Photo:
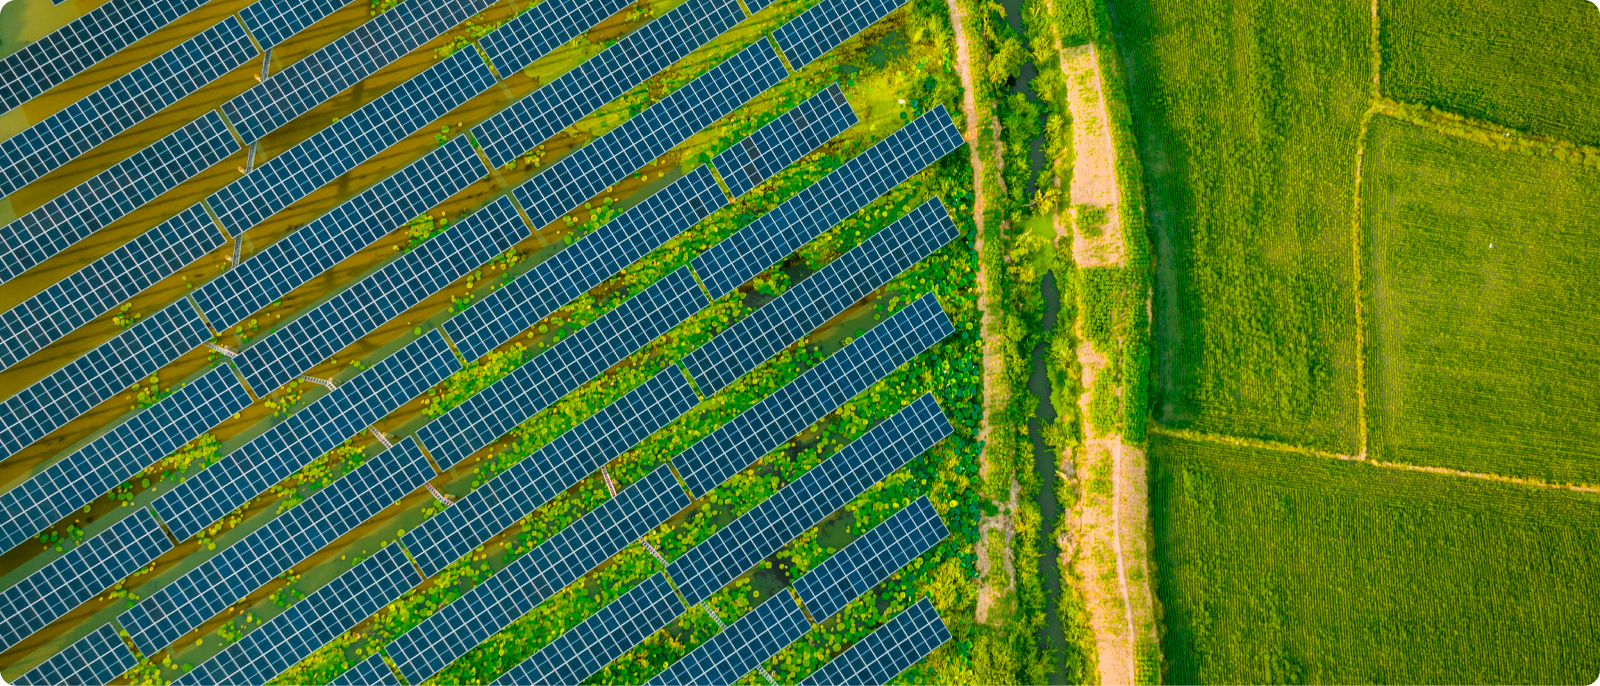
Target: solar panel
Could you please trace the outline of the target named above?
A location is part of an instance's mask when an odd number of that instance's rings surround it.
[[[0,367],[9,367],[60,339],[78,327],[115,308],[122,302],[222,245],[225,240],[200,205],[196,204],[89,264],[0,315]]]
[[[763,216],[694,259],[694,268],[713,297],[720,298],[836,224],[964,143],[942,105],[908,124]]]
[[[201,117],[0,229],[0,282],[8,281],[90,235],[226,157],[238,149],[234,139],[217,113],[209,111]]]
[[[80,639],[15,680],[16,686],[55,686],[102,685],[119,676],[136,663],[136,658],[118,636],[116,628],[109,623]]]
[[[450,507],[407,532],[401,539],[425,575],[431,576],[626,451],[694,406],[699,400],[679,371],[668,368],[464,497]]]
[[[262,394],[279,387],[490,260],[530,234],[509,198],[504,196],[348,287],[249,346],[233,360],[253,389]]]
[[[772,37],[797,71],[901,6],[907,0],[824,0],[792,20],[774,30]],[[770,0],[754,0],[759,4],[766,5]]]
[[[178,539],[183,541],[257,495],[461,368],[456,358],[436,331],[431,331],[350,380],[154,500],[151,506]]]
[[[416,436],[443,469],[453,467],[469,456],[704,308],[708,303],[686,266],[677,270],[604,315],[555,344],[550,349],[489,386],[419,430]]]
[[[934,296],[929,293],[852,342],[673,458],[690,491],[699,495],[705,494],[730,477],[835,409],[954,331]]]
[[[0,142],[0,160],[6,160],[0,172],[0,196],[6,195],[40,178],[259,54],[241,26],[229,17],[17,135]]]
[[[398,545],[389,545],[355,566],[194,669],[175,680],[173,684],[263,684],[374,613],[422,581]]]
[[[579,683],[675,618],[684,609],[662,574],[656,574],[565,633],[493,682],[498,685],[559,685]]]
[[[715,157],[712,162],[733,195],[739,197],[786,167],[820,147],[824,143],[859,121],[836,83],[798,105]]]
[[[732,684],[808,631],[812,625],[790,595],[781,591],[667,668],[647,683],[666,685],[691,684]]]
[[[883,581],[906,564],[924,553],[948,535],[948,529],[925,495],[844,548],[804,575],[794,583],[794,587],[804,605],[819,623],[831,617],[851,601]]]
[[[804,686],[885,684],[950,640],[951,635],[928,599],[925,597],[892,620],[856,643],[800,683]]]
[[[672,562],[667,571],[690,604],[698,604],[836,510],[949,435],[953,431],[930,393],[916,400],[731,523]]]
[[[145,509],[138,509],[100,533],[88,539],[0,594],[0,650],[8,650],[35,632],[65,615],[77,606],[99,594],[172,547],[154,519]]]
[[[392,670],[384,661],[382,655],[374,653],[330,682],[331,686],[399,686],[399,682],[396,678]]]
[[[120,615],[119,621],[142,653],[151,654],[174,641],[373,516],[436,475],[423,453],[412,440],[405,440],[374,457],[196,567]]]
[[[445,322],[442,327],[466,359],[475,360],[510,339],[653,250],[726,203],[726,198],[708,170],[701,166],[495,291]]]
[[[212,336],[199,315],[187,302],[179,301],[146,318],[72,362],[0,403],[0,458],[7,457],[36,441],[207,340]]]
[[[479,44],[490,61],[505,75],[520,71],[550,52],[628,5],[627,0],[557,0],[553,2],[543,2],[524,12],[481,39]]]
[[[213,194],[206,199],[230,234],[242,233],[421,128],[496,83],[493,75],[473,50],[462,50],[382,95]]]
[[[209,320],[224,329],[234,325],[402,225],[484,176],[487,172],[465,136],[458,137],[263,250],[193,291],[192,296]]]
[[[260,0],[239,11],[239,15],[264,48],[270,49],[296,33],[327,16],[345,4],[347,0]]]
[[[667,466],[663,465],[463,595],[460,599],[438,610],[386,648],[401,673],[411,683],[421,683],[473,648],[655,527],[690,504]]]
[[[830,319],[959,235],[942,203],[935,197],[879,232],[729,328],[685,357],[682,361],[703,393],[715,393]]]
[[[0,552],[13,548],[75,512],[233,414],[250,405],[252,400],[230,370],[224,365],[177,389],[174,393],[29,478],[26,482],[0,496]]]

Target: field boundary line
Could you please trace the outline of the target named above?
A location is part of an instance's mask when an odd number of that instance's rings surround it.
[[[1353,299],[1355,361],[1356,371],[1356,405],[1357,453],[1355,459],[1365,460],[1368,456],[1369,434],[1367,415],[1366,358],[1366,319],[1364,309],[1364,262],[1362,258],[1363,232],[1363,204],[1362,191],[1365,150],[1373,117],[1378,113],[1381,99],[1381,58],[1379,0],[1370,0],[1369,58],[1371,71],[1369,102],[1360,119],[1355,159],[1352,199],[1351,234],[1351,271]]]
[[[1448,136],[1506,152],[1511,152],[1538,157],[1548,157],[1586,168],[1600,170],[1600,148],[1553,137],[1532,134],[1429,105],[1380,97],[1377,103],[1377,113],[1393,119],[1429,129]]]

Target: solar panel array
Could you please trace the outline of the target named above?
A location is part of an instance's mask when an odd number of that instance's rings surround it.
[[[670,367],[476,489],[439,514],[408,531],[401,539],[425,575],[431,576],[626,451],[694,406],[699,400],[677,369]]]
[[[238,150],[234,139],[216,112],[207,111],[203,116],[0,229],[0,282],[8,281],[88,236]]]
[[[628,6],[627,0],[557,0],[553,2],[543,2],[524,12],[481,39],[479,44],[487,58],[505,76],[520,71],[579,34],[599,24],[602,20]]]
[[[646,683],[663,685],[696,684],[734,684],[760,664],[804,634],[811,626],[804,613],[789,594],[780,591],[657,675]]]
[[[628,649],[664,626],[682,612],[682,605],[662,574],[656,574],[566,632],[492,683],[505,686],[548,685],[556,686],[581,683]]]
[[[957,236],[958,232],[939,199],[934,198],[882,230],[712,339],[682,359],[699,389],[708,395],[721,390],[804,335],[817,328]]]
[[[725,204],[727,199],[708,170],[702,165],[553,256],[494,291],[444,323],[443,328],[466,359],[475,360],[552,313],[658,247],[677,234]]]
[[[120,638],[114,625],[106,624],[80,639],[15,680],[16,686],[36,686],[99,685],[108,683],[134,665],[137,660]]]
[[[747,226],[694,259],[694,268],[713,297],[722,297],[778,261],[964,143],[942,105],[908,124]]]
[[[119,620],[135,644],[145,655],[167,646],[207,620],[422,485],[436,473],[414,441],[406,440],[374,457],[201,564],[120,615]]]
[[[929,599],[925,597],[892,620],[853,645],[800,683],[804,686],[885,684],[950,640],[951,636]]]
[[[151,502],[151,507],[179,540],[184,540],[378,420],[462,367],[437,331],[432,331],[330,392]]]
[[[823,0],[802,14],[774,30],[772,37],[796,70],[801,69],[850,37],[858,33],[904,4],[907,0]]]
[[[8,650],[29,636],[110,587],[172,547],[170,542],[148,511],[139,509],[100,533],[90,538],[4,591],[0,596],[0,650]]]
[[[549,350],[489,386],[417,431],[416,436],[442,468],[448,469],[599,374],[705,307],[708,303],[686,266],[663,278],[644,291],[552,346]]]
[[[49,173],[259,54],[238,22],[227,18],[19,134],[0,142],[0,159],[6,162],[0,172],[0,195],[7,195]]]
[[[712,162],[734,197],[740,196],[858,122],[857,118],[836,83],[804,101],[736,144],[716,156]]]
[[[390,667],[385,663],[381,654],[374,653],[330,682],[330,686],[399,686],[399,682]]]
[[[346,4],[347,0],[260,0],[239,11],[239,15],[251,29],[254,36],[266,50],[274,47],[289,37],[327,16]]]
[[[78,327],[109,311],[150,285],[170,275],[224,243],[224,238],[206,214],[203,207],[197,204],[96,260],[0,315],[0,367],[9,367],[58,340]]]
[[[920,556],[948,535],[948,530],[925,495],[830,557],[796,581],[794,587],[801,600],[817,621],[821,622],[831,617],[852,600],[874,587],[912,560]]]

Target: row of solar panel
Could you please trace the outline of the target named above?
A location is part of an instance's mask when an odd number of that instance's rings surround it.
[[[714,158],[712,162],[734,197],[739,197],[844,130],[856,124],[858,120],[838,86],[834,84],[824,91],[801,103]]]
[[[854,684],[885,684],[950,640],[951,635],[928,599],[924,597],[892,620],[855,643],[799,683],[805,686],[828,686]]]
[[[479,45],[490,62],[505,76],[521,71],[562,44],[572,36],[599,24],[602,20],[626,7],[628,3],[622,0],[598,0],[600,1],[542,3],[524,12],[480,40]]]

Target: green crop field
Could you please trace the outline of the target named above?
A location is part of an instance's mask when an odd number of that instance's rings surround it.
[[[1502,152],[1380,116],[1374,122],[1367,150],[1363,195],[1369,273],[1368,404],[1373,454],[1379,458],[1564,482],[1600,483],[1600,320],[1593,317],[1595,279],[1600,267],[1600,172],[1549,159]]]
[[[1398,100],[1427,104],[1525,131],[1590,144],[1600,144],[1600,10],[1585,0],[1380,0],[1383,94]]]
[[[1169,661],[1168,683],[1590,683],[1600,671],[1600,551],[1600,496],[1373,467],[1359,463],[1155,437],[1150,450],[1157,467],[1151,482],[1151,505],[1157,539],[1158,588],[1166,619],[1163,653]]]

